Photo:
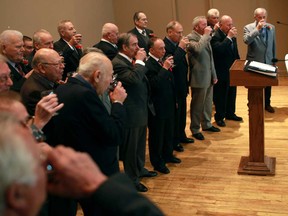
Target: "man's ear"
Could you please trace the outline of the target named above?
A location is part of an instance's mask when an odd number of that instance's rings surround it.
[[[94,81],[97,83],[100,81],[101,73],[101,72],[98,68],[97,70],[93,72],[93,76],[92,76]]]
[[[17,184],[15,183],[8,187],[8,188],[6,192],[6,202],[7,208],[14,209],[18,211],[20,211],[23,209],[27,208],[27,205],[29,205],[27,198],[29,191],[28,193],[28,188],[27,186],[22,184]]]

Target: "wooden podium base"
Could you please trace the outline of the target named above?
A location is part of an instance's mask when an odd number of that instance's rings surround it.
[[[245,156],[242,156],[240,162],[238,170],[238,174],[258,175],[275,175],[275,171],[276,159],[275,157],[271,157],[265,156],[264,159],[264,163],[260,162],[251,162],[249,161],[249,157]]]

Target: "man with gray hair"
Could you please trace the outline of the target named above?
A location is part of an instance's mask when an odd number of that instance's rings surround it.
[[[250,61],[257,61],[263,63],[269,64],[273,64],[272,59],[276,59],[276,45],[275,26],[267,22],[267,12],[265,8],[257,8],[254,12],[254,22],[246,25],[244,28],[244,34],[243,38],[244,42],[248,47],[246,59]],[[265,110],[270,113],[274,113],[275,111],[271,104],[271,92],[272,86],[268,86],[264,88],[264,100]]]
[[[0,35],[0,53],[5,56],[8,60],[8,65],[11,71],[11,78],[13,82],[13,84],[10,89],[19,92],[24,82],[29,76],[30,75],[24,66],[22,62],[23,60],[24,47],[23,37],[22,33],[16,30],[4,30]]]
[[[13,82],[11,78],[11,71],[7,63],[7,58],[0,54],[0,92],[8,91],[13,84]]]
[[[219,19],[220,13],[218,9],[212,8],[208,10],[206,18],[207,18],[207,25],[211,27],[212,29],[212,33],[214,33],[219,27]]]
[[[199,140],[204,140],[204,136],[200,131],[200,124],[203,131],[218,132],[221,130],[215,127],[211,124],[212,107],[213,93],[213,85],[217,83],[217,77],[216,72],[214,67],[214,63],[212,49],[210,44],[212,28],[209,26],[207,26],[207,19],[203,16],[198,16],[193,19],[192,25],[193,31],[187,36],[190,42],[187,49],[188,53],[188,58],[189,64],[193,67],[190,67],[190,84],[192,92],[192,97],[190,107],[190,116],[191,120],[190,129],[193,135],[193,137]]]
[[[28,66],[25,66],[31,70],[32,68],[31,64],[34,56],[37,51],[42,48],[46,48],[53,49],[54,47],[53,42],[53,38],[51,34],[46,30],[45,29],[41,29],[34,32],[33,37],[33,45],[34,49],[30,55],[28,57]]]
[[[99,43],[95,44],[96,45],[92,46],[98,48],[103,51],[104,54],[111,60],[117,55],[118,51],[117,44],[119,35],[119,31],[117,26],[115,24],[111,23],[105,23],[102,28],[102,37]]]

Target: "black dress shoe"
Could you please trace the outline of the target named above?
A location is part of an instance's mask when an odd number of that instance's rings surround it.
[[[225,124],[224,120],[218,120],[220,121],[216,121],[216,124],[221,127],[225,127],[226,126],[226,122]]]
[[[194,143],[194,140],[191,138],[186,138],[188,137],[181,139],[180,142],[183,143]]]
[[[173,156],[173,157],[170,158],[166,160],[165,159],[166,163],[181,163],[181,159],[178,158]]]
[[[270,113],[274,113],[275,111],[273,107],[269,105],[270,106],[265,106],[265,110]]]
[[[211,127],[207,129],[203,129],[203,131],[217,132],[220,132],[221,130],[219,128],[212,126]]]
[[[180,144],[178,144],[178,145],[174,147],[174,150],[178,152],[183,152],[184,150],[183,146]]]
[[[148,171],[147,173],[140,175],[140,177],[153,177],[157,176],[157,172],[152,171]]]
[[[243,121],[243,118],[236,115],[232,116],[229,116],[225,118],[228,120],[239,121]]]
[[[144,185],[141,183],[139,183],[135,185],[137,191],[142,192],[147,192],[148,190],[148,188]]]
[[[192,136],[198,140],[204,140],[205,139],[202,133],[201,133],[192,134],[194,135]]]
[[[163,167],[156,167],[153,169],[161,173],[165,174],[169,174],[170,172],[170,170],[165,166],[161,166]]]

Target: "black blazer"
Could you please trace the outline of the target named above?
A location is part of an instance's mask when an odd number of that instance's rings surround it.
[[[187,76],[188,72],[188,64],[186,58],[186,51],[185,51],[177,45],[175,46],[170,40],[165,37],[163,40],[165,44],[166,53],[165,56],[169,55],[173,55],[175,67],[173,69],[174,80],[175,84],[176,94],[177,98],[186,98],[189,92],[188,89],[189,85],[188,84],[188,80]]]
[[[119,166],[117,156],[117,147],[122,143],[123,137],[123,126],[126,116],[125,107],[119,103],[113,103],[111,107],[111,116],[108,112],[96,92],[89,83],[83,81],[75,77],[69,77],[67,83],[58,87],[55,92],[57,95],[60,103],[64,103],[64,107],[58,111],[60,113],[52,118],[54,127],[51,141],[53,146],[58,144],[62,144],[69,146],[78,151],[87,152],[99,166],[102,172],[107,175],[113,174],[119,171]]]
[[[147,68],[139,64],[134,65],[125,58],[118,53],[112,61],[114,73],[118,75],[117,80],[121,81],[127,93],[127,97],[124,103],[125,108],[126,106],[127,114],[127,120],[125,126],[128,127],[139,127],[147,125],[148,121],[148,107],[151,112],[155,114],[155,111],[153,105],[150,101],[149,93],[150,89],[149,83],[147,78],[145,74],[147,72]]]
[[[147,61],[145,67],[147,67],[148,68],[147,77],[149,81],[151,88],[151,98],[155,108],[156,116],[159,118],[168,118],[174,115],[176,104],[175,94],[174,79],[172,72],[163,68],[154,58],[150,57]]]
[[[214,63],[217,75],[218,80],[223,81],[229,81],[230,79],[230,75],[229,70],[231,66],[236,59],[240,59],[240,57],[238,51],[237,43],[236,38],[233,38],[233,49],[232,47],[232,43],[230,39],[228,39],[226,35],[219,29],[218,28],[211,40],[211,44],[213,52]]]
[[[26,80],[26,78],[19,74],[17,70],[8,62],[7,63],[11,71],[10,74],[11,72],[11,78],[13,82],[13,84],[10,88],[10,90],[17,91],[15,92],[20,92],[21,89],[23,84]],[[20,64],[24,73],[26,74],[27,72],[25,67],[23,66],[25,65]]]
[[[94,45],[93,47],[97,48],[103,51],[104,54],[112,61],[113,58],[117,55],[118,51],[118,49],[117,49],[111,44],[105,41],[100,41],[100,42]]]
[[[145,29],[146,33],[147,36],[145,36],[139,33],[137,29],[135,28],[137,27],[134,28],[128,32],[131,33],[132,33],[137,36],[138,41],[138,45],[140,48],[144,48],[147,54],[149,53],[149,50],[147,44],[148,46],[149,37],[150,39],[153,35],[153,30],[147,29]]]
[[[42,98],[41,93],[42,91],[51,90],[53,89],[54,85],[54,83],[49,82],[47,79],[36,72],[33,72],[30,76],[24,83],[21,89],[20,93],[24,104],[27,110],[30,115],[34,115],[36,106],[37,104],[41,99]]]
[[[82,50],[74,47],[74,50],[72,50],[68,44],[61,38],[59,40],[54,43],[54,50],[64,57],[65,64],[66,64],[64,69],[63,74],[62,80],[65,80],[67,76],[67,73],[76,71],[79,65],[80,58],[82,57]]]

